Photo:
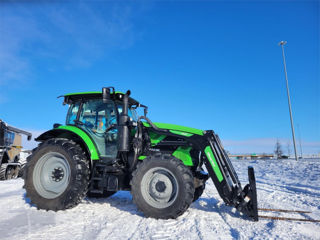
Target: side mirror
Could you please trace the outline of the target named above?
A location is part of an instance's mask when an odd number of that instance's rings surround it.
[[[108,88],[104,87],[103,89],[102,87],[102,91],[103,103],[107,103],[110,98],[110,88]]]
[[[146,116],[148,112],[148,107],[144,105],[139,103],[140,104],[136,107],[143,107],[144,109],[144,115],[146,118]]]

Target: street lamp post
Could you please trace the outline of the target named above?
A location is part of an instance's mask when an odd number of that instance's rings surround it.
[[[302,150],[301,139],[301,135],[300,128],[299,124],[297,125],[298,129],[299,138],[300,152],[300,157],[303,158],[302,156],[303,156]]]
[[[284,41],[282,41],[278,44],[282,47],[282,52],[284,65],[284,69],[286,82],[287,93],[289,109],[291,125],[292,133],[293,142],[295,154],[295,159],[298,160],[297,156],[296,143],[295,138],[295,134],[293,120],[291,106],[290,96],[289,89],[287,74],[286,64],[284,50],[284,45],[288,42]]]

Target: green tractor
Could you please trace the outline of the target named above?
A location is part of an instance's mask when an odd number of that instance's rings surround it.
[[[210,176],[213,181],[219,194],[227,205],[231,205],[254,221],[258,221],[256,188],[253,168],[248,167],[249,183],[243,189],[228,156],[222,146],[218,135],[211,130],[205,131],[177,125],[151,122],[147,117],[147,107],[130,97],[130,90],[125,93],[118,92],[112,87],[104,87],[101,92],[72,93],[64,95],[64,103],[69,105],[65,125],[55,124],[52,130],[45,132],[36,139],[40,144],[27,159],[24,175],[26,195],[37,208],[56,211],[71,208],[80,203],[84,197],[108,197],[120,190],[126,190],[131,191],[133,201],[146,217],[152,217],[158,219],[176,218],[187,210],[191,203],[199,198],[204,191],[206,182]],[[144,108],[144,116],[137,116],[136,109],[140,107]],[[203,171],[204,164],[208,172]]]

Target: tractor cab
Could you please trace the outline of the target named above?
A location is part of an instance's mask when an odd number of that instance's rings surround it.
[[[130,97],[128,93],[116,92],[113,89],[112,93],[108,87],[108,97],[104,96],[103,92],[88,92],[72,93],[60,96],[64,98],[63,104],[69,106],[66,118],[65,125],[55,124],[53,129],[40,135],[36,140],[41,141],[54,137],[64,137],[72,139],[86,150],[88,156],[91,160],[101,160],[105,162],[111,162],[116,159],[120,150],[124,150],[124,144],[129,145],[120,140],[130,137],[128,123],[131,129],[136,129],[137,117],[136,108],[141,105],[134,99]],[[125,118],[120,119],[125,108]],[[119,135],[123,136],[120,139]],[[129,136],[124,136],[124,134]]]
[[[103,102],[102,93],[90,92],[88,93],[78,93],[65,95],[65,103],[69,104],[69,108],[66,119],[66,126],[76,126],[88,134],[95,144],[97,148],[100,158],[111,159],[116,158],[118,151],[118,129],[119,117],[123,109],[123,103],[121,100],[124,94],[119,92],[113,94]],[[137,122],[137,116],[134,107],[138,103],[131,98],[128,113],[131,122]]]

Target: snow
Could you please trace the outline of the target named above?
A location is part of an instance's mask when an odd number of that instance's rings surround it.
[[[25,198],[25,192],[22,178],[0,182],[0,207],[1,211],[0,228],[0,239],[135,239],[320,239],[320,223],[284,221],[261,219],[257,222],[253,222],[242,217],[232,208],[225,205],[219,196],[212,182],[208,180],[206,190],[200,199],[191,205],[187,212],[175,220],[157,220],[143,217],[132,201],[130,193],[122,191],[106,199],[84,199],[82,203],[72,209],[58,212],[38,210]],[[260,212],[260,215],[271,215],[301,218],[320,219],[320,159],[299,160],[301,161],[287,160],[256,160],[252,161],[244,160],[232,160],[243,186],[247,183],[247,169],[249,165],[255,167],[259,207],[268,208],[276,208],[311,211],[310,214]]]

